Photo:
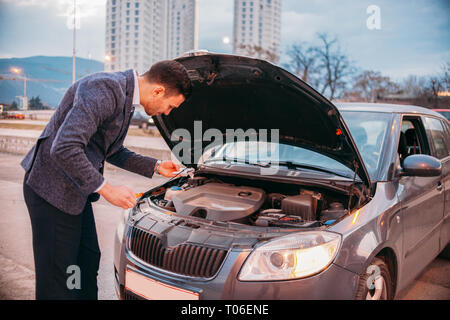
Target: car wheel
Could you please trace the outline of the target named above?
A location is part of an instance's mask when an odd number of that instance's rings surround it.
[[[445,259],[450,260],[450,242],[439,255],[440,258],[444,258]]]
[[[382,258],[375,258],[374,259],[367,269],[365,273],[360,276],[356,295],[354,299],[361,300],[389,300],[393,298],[393,287],[390,273],[387,265]]]

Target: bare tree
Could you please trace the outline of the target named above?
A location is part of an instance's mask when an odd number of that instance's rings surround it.
[[[310,46],[306,43],[302,42],[304,43],[295,44],[290,48],[288,50],[287,54],[290,58],[290,62],[284,66],[304,81],[313,85],[318,81],[313,78],[317,76],[317,66],[318,60],[316,52],[316,48]]]
[[[398,87],[388,78],[390,77],[382,76],[380,72],[370,71],[363,71],[357,75],[354,79],[353,90],[353,95],[359,95],[363,101],[370,102],[376,102],[378,97],[383,94],[390,92],[396,89]]]
[[[263,49],[262,47],[256,45],[244,44],[240,43],[242,44],[238,44],[238,48],[243,49],[245,53],[245,55],[252,57],[266,60],[270,61],[274,63],[278,63],[279,59],[279,56],[275,53],[271,51]]]
[[[291,61],[284,66],[303,80],[307,82],[322,94],[328,96],[331,100],[342,94],[348,83],[351,79],[351,75],[356,71],[347,55],[341,51],[337,37],[332,39],[325,33],[319,33],[317,36],[321,43],[319,46],[313,46],[304,42],[292,45],[288,50],[288,55]]]
[[[444,90],[449,91],[450,89],[450,62],[446,62],[448,63],[443,64],[442,69],[442,74],[441,78],[443,87]]]
[[[319,33],[318,38],[322,41],[321,45],[315,48],[319,63],[318,64],[318,68],[321,73],[321,84],[319,90],[322,94],[327,94],[330,100],[336,98],[345,88],[350,76],[356,71],[346,54],[342,53],[339,44],[338,40],[335,36],[332,40],[326,33]]]
[[[427,83],[426,85],[427,79],[424,77],[418,77],[414,75],[410,75],[401,83],[400,87],[402,92],[407,94],[411,96],[417,97],[423,95],[425,89],[427,85]]]

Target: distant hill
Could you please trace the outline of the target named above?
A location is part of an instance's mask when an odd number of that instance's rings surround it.
[[[54,108],[57,107],[63,95],[72,82],[72,57],[64,57],[34,56],[33,57],[23,58],[0,59],[0,76],[9,77],[18,76],[11,73],[11,68],[16,67],[22,69],[25,73],[27,78],[38,79],[56,80],[61,82],[41,82],[27,81],[27,96],[29,99],[34,96],[40,96],[42,102]],[[23,95],[23,81],[0,80],[0,103],[11,104],[15,97]],[[77,58],[76,63],[76,78],[79,79],[86,75],[104,70],[104,64],[98,61],[81,58]]]

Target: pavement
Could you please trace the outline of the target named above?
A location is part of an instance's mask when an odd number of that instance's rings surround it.
[[[31,237],[31,227],[27,210],[23,199],[22,182],[24,173],[19,164],[23,156],[0,153],[0,294],[0,300],[34,299],[34,267]],[[116,227],[122,216],[122,209],[113,206],[103,199],[93,204],[99,242],[102,253],[98,279],[99,293],[99,300],[115,300],[113,265],[113,240]],[[426,269],[397,299],[418,300],[430,299],[435,300],[450,299],[450,261],[436,258]],[[164,183],[167,178],[157,177],[150,179],[116,168],[107,164],[105,171],[105,177],[112,184],[123,184],[133,189],[137,193],[146,191],[152,187]]]
[[[0,153],[0,274],[0,300],[34,299],[34,266],[32,246],[31,226],[27,209],[23,199],[22,186],[24,171],[20,166],[20,162],[23,156]],[[98,281],[99,287],[99,300],[112,300],[116,299],[114,288],[113,259],[113,241],[116,227],[122,216],[122,209],[112,206],[102,198],[101,200],[93,204],[94,213],[99,241],[100,248],[102,252]],[[125,185],[129,187],[136,193],[144,192],[155,186],[165,182],[166,178],[158,176],[150,179],[120,169],[107,164],[104,173],[106,179],[113,185]]]

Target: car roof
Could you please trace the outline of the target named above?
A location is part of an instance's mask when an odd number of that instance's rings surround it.
[[[412,105],[406,105],[374,103],[368,103],[364,102],[360,103],[355,102],[349,103],[343,103],[337,102],[333,104],[335,104],[339,111],[363,111],[389,113],[394,113],[409,114],[414,113],[433,116],[441,118],[444,120],[446,120],[444,116],[436,112],[431,109],[426,108]]]

